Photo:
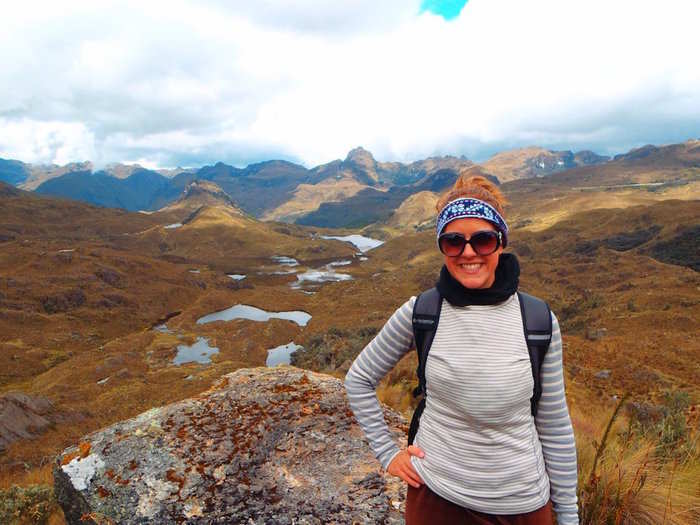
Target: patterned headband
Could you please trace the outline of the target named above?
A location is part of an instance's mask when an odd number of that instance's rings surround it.
[[[437,222],[437,236],[439,236],[447,224],[454,220],[462,218],[479,218],[493,223],[496,227],[503,235],[503,246],[506,246],[507,242],[508,226],[502,216],[489,204],[478,199],[470,198],[459,198],[446,204],[438,215]]]

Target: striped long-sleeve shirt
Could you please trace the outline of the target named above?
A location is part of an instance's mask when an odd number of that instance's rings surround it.
[[[431,490],[449,501],[470,509],[493,514],[515,514],[533,511],[543,506],[551,497],[560,525],[578,525],[577,502],[577,464],[575,442],[565,397],[562,363],[561,333],[554,314],[552,340],[541,369],[543,393],[538,405],[537,417],[533,419],[530,409],[533,381],[529,356],[524,336],[518,298],[516,293],[504,302],[494,305],[454,306],[443,300],[439,323],[426,365],[426,403],[414,443],[425,452],[424,458],[410,457],[414,468]],[[401,449],[392,439],[376,396],[376,388],[379,382],[413,346],[412,313],[415,296],[395,312],[379,333],[354,361],[344,381],[350,405],[376,456],[385,470]]]

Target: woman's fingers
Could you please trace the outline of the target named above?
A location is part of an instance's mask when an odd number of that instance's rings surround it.
[[[412,472],[410,468],[403,466],[400,472],[401,479],[409,484],[415,488],[420,488],[420,482],[417,476]]]
[[[416,488],[423,484],[423,481],[416,471],[412,464],[409,457],[407,453],[406,457],[406,461],[402,463],[401,467],[405,477],[403,477],[404,480],[412,484]]]
[[[422,481],[418,475],[413,472],[409,469],[404,470],[404,475],[403,479],[412,486],[418,489],[422,483]]]
[[[400,478],[415,488],[419,488],[423,481],[415,470],[411,462],[411,454],[421,457],[425,456],[424,455],[423,451],[417,447],[412,446],[413,450],[404,450],[399,453],[391,463],[388,469],[389,473]]]
[[[410,455],[413,455],[421,458],[425,455],[423,451],[423,450],[418,447],[413,445],[409,445],[407,449]]]

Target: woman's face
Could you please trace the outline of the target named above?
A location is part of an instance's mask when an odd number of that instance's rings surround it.
[[[446,266],[451,275],[466,288],[477,289],[490,287],[495,282],[495,273],[499,258],[503,250],[502,245],[492,254],[484,256],[476,254],[471,245],[467,243],[462,254],[456,257],[444,256]],[[495,225],[485,220],[476,218],[461,218],[448,223],[442,233],[456,232],[463,234],[468,240],[476,232],[487,230],[496,231]]]

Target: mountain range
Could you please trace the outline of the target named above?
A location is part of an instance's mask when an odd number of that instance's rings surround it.
[[[241,208],[255,217],[322,226],[354,226],[367,224],[381,218],[399,205],[406,197],[421,191],[439,191],[453,182],[459,172],[474,166],[473,162],[463,157],[448,156],[432,157],[406,164],[397,162],[379,162],[365,149],[359,147],[350,151],[344,160],[335,160],[310,169],[283,160],[270,160],[239,168],[221,162],[199,168],[164,170],[150,170],[137,165],[114,164],[96,171],[90,162],[74,163],[63,166],[27,164],[17,160],[0,159],[0,181],[42,194],[68,198],[106,207],[117,207],[132,211],[155,211],[177,200],[188,184],[194,180],[211,181],[224,190]],[[608,158],[589,152],[551,151],[540,148],[526,148],[497,154],[483,165],[483,172],[499,182],[550,175],[573,167],[608,162]],[[354,198],[348,204],[369,202],[373,211],[365,218],[353,216],[339,221],[333,207],[325,209],[323,205],[347,201]]]

